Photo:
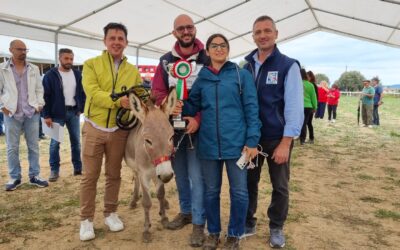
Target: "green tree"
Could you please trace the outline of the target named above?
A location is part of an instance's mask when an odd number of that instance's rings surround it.
[[[316,80],[316,84],[318,84],[322,81],[325,81],[329,84],[328,85],[330,84],[330,80],[329,80],[328,76],[322,73],[317,73],[315,76]]]
[[[363,85],[362,81],[366,79],[359,71],[350,71],[342,73],[342,74],[338,80],[338,85],[341,91],[358,91],[362,90],[363,86]]]

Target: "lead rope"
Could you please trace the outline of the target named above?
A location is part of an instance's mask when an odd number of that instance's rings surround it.
[[[258,167],[258,159],[259,155],[261,155],[265,157],[266,159],[268,156],[268,154],[267,153],[263,151],[263,147],[259,144],[258,143],[257,150],[259,146],[260,150],[258,150],[258,154],[257,154],[255,163],[255,165],[253,161],[249,161],[249,163],[247,167],[247,169],[253,169],[257,167]]]
[[[183,140],[186,135],[186,133],[183,133],[179,140],[178,141],[176,148],[175,146],[174,149],[173,155],[175,155],[175,152],[177,152],[179,148],[181,143],[182,143]]]

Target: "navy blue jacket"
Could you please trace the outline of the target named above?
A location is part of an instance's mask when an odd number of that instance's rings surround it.
[[[282,54],[281,54],[276,45],[272,53],[263,63],[260,68],[257,77],[255,74],[255,61],[253,57],[257,50],[257,48],[247,56],[245,58],[248,63],[244,65],[244,68],[250,71],[254,77],[257,90],[259,105],[259,113],[262,124],[261,133],[261,140],[274,140],[283,138],[285,124],[284,111],[285,104],[284,99],[285,89],[284,82],[290,68],[295,62],[300,65],[297,61]]]
[[[249,147],[256,147],[260,137],[260,131],[261,123],[258,116],[258,106],[255,86],[251,74],[245,70],[241,69],[235,64],[228,61],[223,66],[217,75],[207,67],[203,67],[193,85],[188,99],[185,103],[183,109],[183,114],[193,116],[197,112],[201,111],[201,121],[199,133],[198,151],[197,152],[200,159],[214,160],[219,159],[236,159],[240,157],[242,149],[245,145]]]
[[[54,67],[45,74],[43,79],[44,95],[45,104],[42,111],[42,117],[46,118],[59,119],[65,119],[66,113],[65,100],[63,91],[63,87],[62,78],[59,72],[57,67]],[[80,71],[73,70],[75,76],[76,82],[76,90],[74,98],[77,107],[76,112],[83,113],[86,96],[83,90],[82,83],[82,76]]]

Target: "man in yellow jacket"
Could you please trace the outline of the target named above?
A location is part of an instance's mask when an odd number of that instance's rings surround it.
[[[80,214],[81,218],[80,233],[80,240],[85,241],[95,238],[93,223],[95,208],[96,188],[104,156],[105,156],[105,173],[106,179],[104,199],[104,208],[105,224],[113,231],[121,231],[125,227],[116,213],[121,179],[121,164],[129,131],[118,129],[116,122],[116,113],[119,108],[129,108],[129,99],[125,96],[113,101],[109,95],[114,92],[121,92],[123,87],[129,88],[140,84],[142,80],[136,67],[129,63],[123,53],[128,43],[127,38],[127,28],[121,23],[109,23],[104,29],[104,43],[107,49],[99,56],[88,60],[84,63],[82,83],[86,95],[85,110],[85,120],[82,131],[82,149],[83,175],[80,187]]]

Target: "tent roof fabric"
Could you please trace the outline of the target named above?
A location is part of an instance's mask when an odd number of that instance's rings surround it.
[[[109,22],[121,22],[127,26],[129,45],[125,53],[131,55],[152,58],[157,58],[170,49],[176,39],[171,34],[174,19],[177,15],[185,13],[192,17],[197,27],[197,37],[204,41],[213,33],[223,33],[230,41],[230,56],[234,58],[245,54],[255,48],[252,37],[251,28],[256,17],[263,15],[268,15],[275,19],[279,33],[278,43],[294,39],[300,36],[319,31],[325,31],[383,44],[400,48],[400,0],[338,0],[332,1],[320,0],[165,0],[128,1],[118,0],[71,0],[65,1],[43,0],[34,1],[14,0],[2,0],[0,12],[0,34],[85,48],[100,50],[104,48],[103,39],[103,27]]]

